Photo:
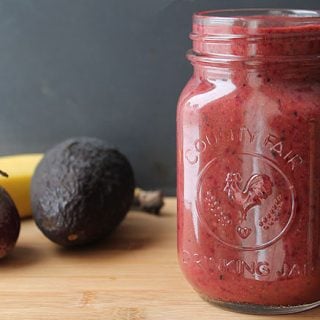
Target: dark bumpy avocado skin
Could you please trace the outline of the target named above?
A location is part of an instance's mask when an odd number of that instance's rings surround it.
[[[6,256],[14,247],[19,235],[20,229],[20,218],[16,207],[12,199],[5,189],[0,186],[0,258]]]
[[[99,139],[85,137],[66,140],[49,150],[37,167],[32,180],[31,189],[33,216],[38,227],[52,241],[63,246],[71,246],[82,245],[94,242],[110,234],[124,218],[132,203],[134,191],[134,177],[132,168],[125,156]]]

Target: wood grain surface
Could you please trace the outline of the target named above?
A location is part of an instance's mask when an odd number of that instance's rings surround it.
[[[158,217],[139,212],[130,212],[126,219],[112,237],[95,246],[77,250],[63,249],[51,243],[38,230],[31,219],[23,221],[21,234],[16,247],[10,256],[1,261],[0,302],[0,319],[22,319],[27,320],[32,319],[89,320],[93,319],[114,320],[187,320],[271,319],[266,316],[249,316],[222,310],[201,300],[184,279],[178,267],[176,253],[176,203],[174,198],[168,198],[162,216]],[[303,313],[278,317],[283,320],[294,319],[320,319],[320,308]]]

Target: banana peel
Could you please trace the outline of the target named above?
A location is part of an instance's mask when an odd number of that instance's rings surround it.
[[[0,176],[0,185],[9,193],[16,205],[20,216],[22,218],[30,217],[32,215],[31,204],[30,186],[32,177],[36,167],[42,158],[44,154],[19,154],[21,155],[6,156],[0,157],[0,170],[8,174],[8,177]]]

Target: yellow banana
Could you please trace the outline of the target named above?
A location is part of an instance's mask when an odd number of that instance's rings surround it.
[[[32,176],[36,167],[43,156],[43,154],[20,154],[22,155],[6,156],[0,157],[0,170],[6,172],[9,176],[8,178],[0,176],[0,185],[9,193],[16,205],[20,215],[20,217],[27,217],[32,215],[31,207],[30,194],[30,185]]]

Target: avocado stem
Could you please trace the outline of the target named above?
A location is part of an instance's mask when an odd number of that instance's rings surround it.
[[[143,190],[140,188],[135,188],[133,206],[145,212],[157,215],[160,215],[160,210],[164,204],[163,198],[163,194],[161,190]]]
[[[7,173],[1,170],[0,171],[0,175],[2,175],[4,177],[8,178],[9,176]]]

